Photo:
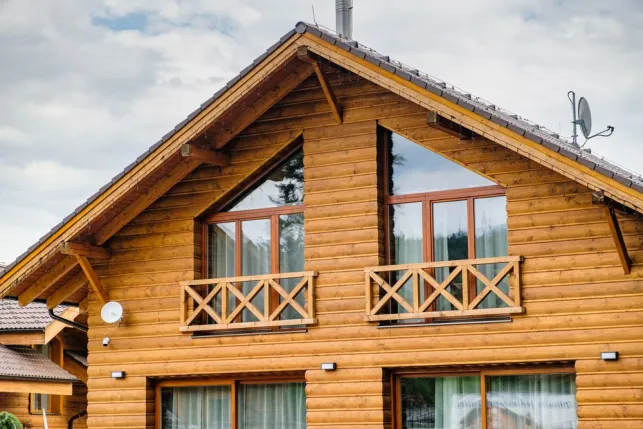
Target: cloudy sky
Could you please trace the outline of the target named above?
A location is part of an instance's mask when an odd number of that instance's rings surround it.
[[[0,0],[0,260],[8,263],[159,138],[300,20],[312,21],[311,4],[319,23],[334,28],[334,0]],[[597,153],[642,173],[643,147],[636,133],[643,116],[643,84],[639,78],[643,65],[643,3],[638,0],[601,1],[595,0],[450,0],[355,0],[354,36],[358,41],[568,136],[572,133],[566,92],[572,88],[591,102],[595,127],[611,124],[617,128],[613,138],[592,140],[589,145]]]

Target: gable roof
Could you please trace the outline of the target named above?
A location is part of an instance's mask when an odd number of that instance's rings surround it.
[[[52,381],[75,382],[80,380],[52,361],[34,348],[27,346],[8,346],[0,345],[0,378],[23,379],[32,379],[44,381]]]
[[[392,75],[397,80],[410,84],[418,91],[424,91],[490,122],[496,127],[510,132],[510,138],[517,138],[546,148],[563,157],[578,167],[594,172],[613,182],[594,184],[582,182],[592,188],[609,192],[610,187],[621,186],[634,191],[633,203],[619,197],[624,194],[607,195],[643,213],[643,177],[561,139],[559,135],[483,100],[379,53],[355,41],[343,39],[314,25],[299,21],[294,29],[289,31],[224,86],[210,97],[104,186],[60,222],[15,260],[6,266],[4,274],[0,273],[0,297],[7,295],[13,286],[28,276],[18,277],[15,270],[33,254],[41,254],[41,259],[50,262],[41,264],[38,270],[32,268],[28,275],[41,275],[62,259],[56,256],[56,249],[49,249],[49,253],[42,254],[43,250],[68,229],[68,225],[77,224],[76,220],[86,216],[106,198],[113,188],[138,174],[135,185],[115,196],[110,207],[114,210],[125,210],[131,202],[145,194],[146,187],[181,163],[181,159],[160,152],[187,135],[187,141],[203,132],[204,126],[189,128],[195,121],[204,120],[215,107],[225,111],[224,102],[228,102],[228,108],[241,99],[239,93],[235,99],[231,92],[242,91],[257,69],[266,67],[264,82],[276,66],[271,69],[265,64],[285,52],[287,47],[291,48],[299,37],[309,35],[329,46],[335,47],[347,53],[356,60],[366,62],[376,68],[379,73]],[[83,240],[110,221],[102,211],[93,218],[97,222],[91,225],[88,219],[74,236]],[[482,135],[487,135],[483,127],[477,128],[474,121],[452,115],[448,119],[456,121]],[[165,169],[145,170],[152,157]],[[345,63],[340,63],[336,57],[329,55],[324,57],[352,71]],[[281,58],[281,66],[287,60]],[[552,164],[547,167],[557,170]],[[536,162],[544,162],[536,157]],[[517,146],[512,149],[519,151]]]
[[[45,303],[37,302],[33,302],[21,308],[16,300],[8,299],[2,299],[0,302],[0,332],[15,331],[44,331],[47,326],[52,320],[48,313]],[[64,306],[58,306],[54,311],[58,316],[68,307]]]

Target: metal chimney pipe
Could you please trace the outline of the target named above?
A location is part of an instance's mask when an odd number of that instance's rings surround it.
[[[352,40],[352,29],[353,25],[352,20],[353,0],[336,0],[336,31],[340,37]]]

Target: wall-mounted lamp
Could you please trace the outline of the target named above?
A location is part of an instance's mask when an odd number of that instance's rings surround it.
[[[611,352],[601,352],[601,359],[605,361],[617,361],[619,358],[619,353],[614,351],[609,351]]]
[[[325,371],[335,371],[337,367],[336,363],[334,362],[330,362],[332,363],[322,363],[321,365],[321,369]]]
[[[126,374],[125,371],[114,371],[112,372],[111,373],[111,377],[115,379],[124,379]]]

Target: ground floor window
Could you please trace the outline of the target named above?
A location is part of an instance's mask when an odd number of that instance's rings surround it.
[[[160,413],[157,417],[157,428],[167,429],[306,429],[305,383],[301,382],[241,382],[232,380],[223,382],[218,381],[209,383],[193,381],[179,382],[160,382],[157,388],[157,405],[160,405]]]
[[[406,375],[398,378],[397,388],[398,400],[397,420],[399,429],[577,429],[577,418],[575,374],[563,371],[529,373],[523,370],[518,372],[504,371],[495,371],[460,374],[428,375]]]

